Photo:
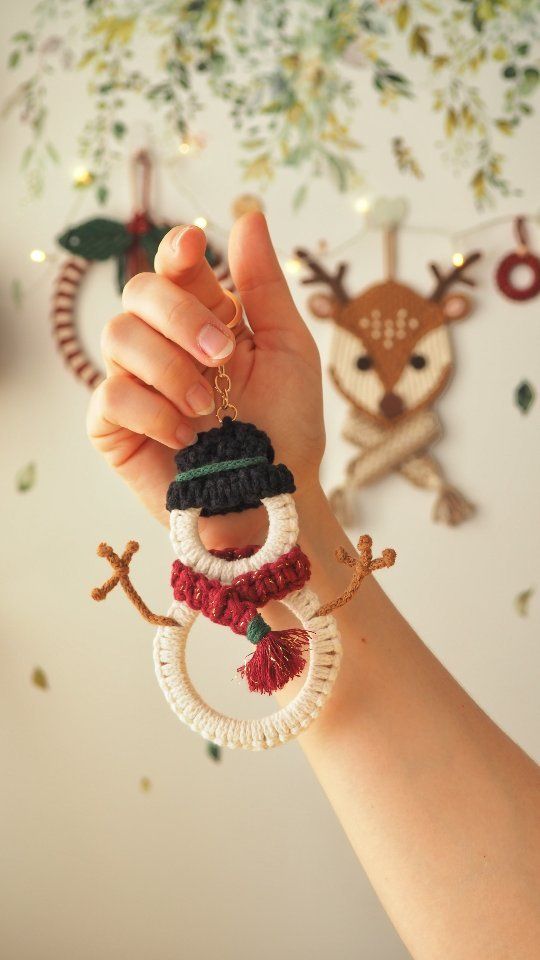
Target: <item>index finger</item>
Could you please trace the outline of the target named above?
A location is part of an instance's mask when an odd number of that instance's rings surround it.
[[[155,258],[154,265],[156,273],[168,278],[194,296],[224,323],[228,324],[234,317],[235,309],[230,297],[225,293],[212,268],[206,259],[205,254],[207,240],[204,231],[195,225],[176,226],[162,239]]]

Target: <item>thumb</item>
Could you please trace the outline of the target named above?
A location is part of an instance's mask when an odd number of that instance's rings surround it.
[[[285,330],[308,330],[295,305],[272,243],[264,215],[258,211],[245,214],[234,223],[229,240],[229,266],[235,287],[240,296],[250,324],[254,332]]]

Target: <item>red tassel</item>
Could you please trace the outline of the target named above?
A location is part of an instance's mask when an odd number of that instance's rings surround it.
[[[257,643],[255,651],[238,670],[239,674],[246,679],[250,691],[269,694],[281,689],[292,679],[301,675],[306,663],[303,651],[309,644],[309,634],[304,630],[296,628],[269,632]]]

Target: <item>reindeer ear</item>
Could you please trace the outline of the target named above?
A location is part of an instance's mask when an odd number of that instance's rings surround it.
[[[308,307],[312,314],[319,319],[326,319],[335,318],[339,310],[339,303],[336,298],[324,293],[317,293],[310,296],[307,301]]]
[[[468,296],[462,293],[449,293],[441,300],[441,305],[446,323],[450,323],[456,321],[460,321],[467,318],[473,310],[473,302]]]

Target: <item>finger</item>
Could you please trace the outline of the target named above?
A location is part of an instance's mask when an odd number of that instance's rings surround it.
[[[124,310],[141,318],[161,334],[184,349],[205,366],[215,366],[230,358],[235,346],[234,334],[205,306],[192,294],[179,287],[169,279],[149,273],[140,273],[133,277],[124,288],[122,298]]]
[[[174,227],[161,241],[155,259],[154,266],[157,273],[169,279],[193,295],[223,322],[227,323],[234,317],[234,307],[230,299],[223,293],[223,289],[205,256],[207,241],[204,231],[194,225]]]
[[[229,243],[229,262],[232,278],[246,310],[250,325],[255,332],[276,330],[301,332],[308,331],[295,305],[275,252],[264,215],[258,211],[245,214],[236,221],[232,228]]]
[[[111,362],[154,388],[165,397],[184,415],[190,417],[209,414],[215,407],[212,389],[188,354],[136,316],[121,313],[112,319],[104,328],[101,341],[103,354],[108,370],[112,369]]]
[[[91,439],[98,445],[100,440],[107,437],[111,432],[111,425],[122,428],[135,434],[148,437],[175,450],[195,442],[196,435],[191,424],[184,419],[172,403],[159,394],[125,373],[119,373],[104,380],[97,388],[92,398],[88,418],[88,428]]]

